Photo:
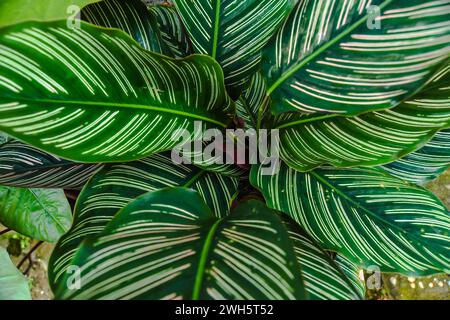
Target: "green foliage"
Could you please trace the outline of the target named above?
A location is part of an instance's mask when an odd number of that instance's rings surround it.
[[[20,0],[2,0],[0,4],[0,27],[2,27],[31,20],[48,21],[56,20],[66,18],[73,16],[76,11],[68,10],[71,5],[79,7],[80,9],[89,4],[101,1],[102,0]]]
[[[0,300],[31,300],[31,296],[28,281],[22,274],[14,265],[11,261],[7,252],[5,249],[0,247]]]
[[[363,168],[341,169],[327,167],[304,173],[294,170],[283,164],[280,173],[272,176],[262,176],[258,167],[253,167],[250,180],[254,186],[261,190],[269,207],[282,211],[294,218],[301,225],[326,249],[338,252],[362,267],[379,266],[381,271],[408,274],[426,275],[450,271],[447,246],[450,221],[448,211],[438,198],[423,188],[409,184],[374,168]]]
[[[450,214],[441,201],[421,186],[437,177],[450,166],[450,35],[447,1],[424,0],[325,1],[263,0],[174,0],[172,5],[148,6],[137,0],[71,1],[4,1],[0,5],[0,185],[0,221],[6,226],[38,240],[58,241],[49,263],[49,281],[57,299],[359,299],[365,296],[365,286],[358,277],[364,268],[408,275],[429,275],[450,272]],[[229,136],[224,130],[234,128],[279,130],[281,170],[270,177],[263,173],[263,164],[242,164],[204,161],[181,165],[172,161],[170,150],[178,151],[179,144],[212,146],[216,141],[201,141],[203,131],[210,128]],[[83,6],[79,28],[68,23],[67,4]],[[73,267],[80,272],[81,287],[71,288]],[[0,261],[13,273],[7,255],[0,250]],[[67,189],[74,211],[73,224],[70,207],[62,189]],[[14,278],[22,297],[27,297],[19,277]],[[249,147],[250,143],[231,135],[237,145]],[[188,161],[198,157],[196,151],[183,155]],[[372,9],[379,8],[380,20],[373,20]],[[0,297],[5,294],[3,287],[0,267]]]
[[[72,223],[72,219],[71,210],[63,191],[59,189],[28,189],[0,186],[0,222],[5,226],[31,238],[51,242],[56,242],[62,235],[68,231]]]

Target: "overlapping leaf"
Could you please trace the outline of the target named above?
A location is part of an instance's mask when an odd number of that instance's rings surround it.
[[[0,186],[0,222],[5,226],[22,234],[34,239],[50,242],[56,242],[64,234],[69,230],[72,224],[72,215],[70,206],[62,189],[28,189]]]
[[[420,92],[400,105],[390,110],[372,112],[353,118],[330,116],[318,117],[290,114],[280,116],[274,127],[280,129],[280,154],[283,160],[290,166],[300,171],[307,171],[325,164],[329,164],[340,167],[381,165],[398,159],[417,149],[431,139],[436,132],[443,128],[450,126],[450,65],[447,61]]]
[[[77,252],[74,263],[80,266],[80,280],[83,285],[77,290],[68,290],[62,280],[55,296],[60,299],[301,299],[308,298],[302,276],[303,270],[297,259],[314,264],[305,268],[314,269],[316,280],[328,280],[333,276],[342,277],[333,281],[325,288],[326,292],[334,293],[333,298],[340,297],[335,294],[342,290],[345,298],[358,296],[342,274],[332,265],[323,265],[325,254],[321,251],[317,252],[312,242],[296,231],[297,225],[288,233],[285,225],[277,214],[266,207],[261,202],[253,200],[239,205],[229,216],[219,219],[203,202],[197,193],[181,188],[169,188],[145,194],[120,211],[106,228],[94,238],[84,243]]]
[[[225,82],[230,93],[233,98],[238,99],[243,86],[258,69],[261,56],[261,50],[277,29],[294,5],[295,0],[248,0],[242,1],[220,0],[173,0],[189,34],[195,50],[198,53],[210,55],[220,63],[225,73]]]
[[[280,216],[286,226],[290,238],[293,244],[299,266],[301,266],[305,289],[311,300],[352,300],[359,299],[365,295],[360,295],[360,290],[355,284],[345,271],[333,262],[329,255],[323,251],[319,245],[290,218]],[[351,277],[355,276],[351,273]]]
[[[74,263],[80,266],[82,287],[78,290],[68,290],[63,287],[56,293],[56,298],[65,299],[218,299],[224,298],[235,299],[294,299],[304,297],[300,274],[290,270],[297,266],[293,249],[289,245],[289,239],[275,215],[261,207],[240,207],[229,217],[219,220],[195,192],[179,188],[162,190],[146,194],[130,204],[120,212],[101,234],[84,244],[78,251]]]
[[[364,281],[360,279],[360,274],[362,270],[359,266],[340,254],[338,254],[335,258],[336,263],[347,277],[348,280],[352,283],[353,287],[357,289],[358,292],[361,297],[365,297],[366,293],[366,287]]]
[[[0,247],[0,300],[31,300],[31,295],[30,290],[27,279],[14,265],[10,259],[8,253],[5,248]]]
[[[84,164],[71,162],[52,155],[16,140],[12,140],[0,145],[0,185],[30,188],[51,188],[74,189],[80,189],[94,173],[104,166],[100,164]]]
[[[299,111],[305,113],[334,113],[348,115],[354,115],[374,110],[386,109],[395,106],[415,92],[430,78],[437,64],[448,57],[450,50],[450,25],[448,19],[450,12],[450,1],[426,0],[376,0],[372,1],[362,0],[352,1],[336,0],[300,1],[278,33],[263,52],[263,64],[264,74],[268,82],[268,92],[272,99],[272,112]]]
[[[93,24],[110,28],[117,28],[125,32],[138,42],[145,49],[162,54],[169,55],[170,52],[163,42],[159,31],[158,24],[155,18],[147,12],[147,8],[141,0],[104,0],[104,1],[86,6],[82,11],[82,19]]]
[[[117,212],[137,197],[147,192],[169,187],[177,186],[191,188],[198,191],[204,200],[217,214],[222,215],[227,213],[233,199],[238,191],[238,179],[208,172],[192,165],[177,165],[171,159],[169,154],[158,154],[135,162],[109,165],[93,177],[83,190],[78,199],[75,210],[73,227],[58,243],[51,258],[49,269],[50,282],[52,286],[66,271],[71,262],[75,250],[83,240],[102,231],[107,224]]]
[[[326,168],[314,170],[309,173],[300,173],[283,164],[278,175],[270,176],[261,175],[258,167],[252,168],[251,177],[252,184],[263,192],[268,206],[284,212],[294,218],[315,239],[326,249],[338,252],[360,267],[378,266],[382,272],[397,272],[405,274],[425,275],[450,271],[450,258],[449,254],[450,242],[449,232],[450,228],[450,215],[442,203],[431,193],[420,187],[409,184],[378,169],[372,168],[363,169],[359,168],[348,169]]]
[[[171,51],[173,55],[178,58],[182,58],[194,53],[189,39],[188,38],[186,31],[174,7],[172,7],[161,5],[159,6],[153,6],[149,8],[149,11],[156,19],[161,38],[165,44]]]
[[[431,181],[447,170],[450,166],[450,130],[446,129],[437,133],[435,137],[422,148],[414,152],[399,160],[383,166],[383,169],[387,171],[391,174],[407,181],[421,185],[423,185]]]
[[[244,122],[245,129],[254,129],[258,128],[258,120],[262,120],[268,108],[268,100],[266,100],[267,94],[266,96],[267,90],[265,82],[261,74],[257,72],[252,78],[250,82],[249,88],[245,90],[240,98],[236,102],[236,110],[237,116],[241,118]]]
[[[41,23],[29,22],[0,30],[0,130],[41,149],[66,159],[85,162],[129,161],[172,148],[177,142],[183,128],[193,135],[194,122],[200,121],[203,129],[214,127],[225,128],[230,120],[228,114],[231,104],[224,87],[222,72],[218,64],[208,57],[194,55],[182,60],[175,60],[143,50],[130,38],[118,30],[109,30],[82,23],[80,29],[67,29],[64,22]]]

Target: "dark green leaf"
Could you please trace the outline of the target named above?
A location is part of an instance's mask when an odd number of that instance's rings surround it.
[[[82,19],[93,24],[110,28],[117,28],[125,32],[140,44],[144,49],[163,54],[169,55],[169,51],[162,42],[156,19],[148,13],[145,5],[139,0],[104,0],[104,1],[86,6],[82,11]]]
[[[294,0],[246,0],[240,1],[214,0],[174,0],[175,5],[186,28],[196,52],[209,55],[218,61],[224,70],[226,84],[231,96],[237,100],[245,83],[258,71],[262,48],[268,41],[294,6]]]
[[[185,59],[174,60],[145,50],[121,31],[93,26],[82,22],[80,29],[68,29],[63,21],[48,23],[32,22],[2,29],[0,33],[0,130],[41,149],[66,159],[83,162],[111,162],[135,160],[160,151],[169,150],[178,144],[182,129],[186,129],[194,140],[195,121],[202,121],[202,128],[225,128],[231,120],[228,114],[233,112],[231,102],[226,93],[220,66],[208,56],[192,55]]]
[[[279,113],[290,111],[299,111],[303,113],[331,113],[353,115],[394,107],[421,88],[433,74],[437,65],[448,57],[450,52],[450,32],[447,24],[450,11],[447,1],[421,0],[368,0],[342,1],[299,1],[286,22],[264,51],[263,56],[263,70],[268,83],[268,92],[272,99],[272,112]],[[380,26],[374,25],[375,19],[379,19]],[[376,18],[377,10],[381,15]]]
[[[421,185],[428,183],[436,178],[450,167],[450,130],[446,129],[437,133],[435,137],[423,147],[417,151],[414,152],[399,160],[383,166],[383,169],[387,171],[391,174],[407,181]]]
[[[427,275],[450,271],[450,258],[447,251],[450,246],[450,214],[438,198],[423,188],[409,184],[378,169],[372,168],[361,168],[345,169],[327,168],[319,169],[306,173],[300,173],[283,164],[278,175],[264,177],[257,166],[252,168],[251,183],[263,193],[269,207],[282,211],[289,215],[307,231],[325,249],[337,252],[345,256],[352,262],[364,268],[376,266],[383,272],[393,272],[406,274]]]
[[[104,166],[100,164],[86,164],[76,163],[62,159],[44,152],[36,148],[20,142],[16,140],[11,140],[4,144],[0,144],[0,185],[17,187],[40,188],[80,189],[94,173]]]
[[[147,192],[175,186],[188,187],[198,191],[206,203],[219,215],[226,215],[238,190],[238,179],[208,172],[191,165],[177,165],[171,159],[169,154],[158,154],[135,162],[109,165],[95,175],[85,187],[78,198],[75,210],[73,227],[59,242],[52,255],[49,270],[50,283],[52,287],[59,277],[64,274],[71,262],[73,251],[83,240],[100,232],[119,210],[139,196]]]
[[[161,6],[153,6],[149,8],[149,11],[156,19],[162,39],[166,46],[170,49],[173,56],[178,58],[182,58],[194,53],[193,51],[185,29],[174,7],[159,5]]]
[[[241,205],[228,217],[220,219],[207,207],[196,192],[181,188],[171,188],[145,194],[124,208],[100,234],[83,244],[77,253],[73,264],[80,266],[81,286],[79,290],[67,290],[63,282],[56,294],[57,299],[248,299],[297,299],[305,297],[301,276],[292,245],[287,233],[279,219],[260,202],[254,201]]]
[[[372,112],[356,117],[342,117],[330,116],[318,117],[290,114],[280,116],[274,127],[280,129],[280,156],[290,166],[300,171],[308,171],[325,164],[341,167],[382,165],[398,159],[414,151],[432,138],[434,134],[442,128],[450,126],[450,65],[447,61],[422,91],[400,105],[390,110]]]

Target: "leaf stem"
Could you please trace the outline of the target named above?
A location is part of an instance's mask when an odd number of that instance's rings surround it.
[[[0,231],[0,236],[1,236],[13,230],[7,228],[7,229]]]
[[[43,243],[43,241],[39,241],[38,243],[33,246],[31,250],[27,253],[19,263],[17,266],[18,269],[20,269],[25,262],[25,261],[30,260],[31,260],[31,256]]]
[[[218,38],[219,34],[220,17],[221,1],[222,0],[216,0],[215,17],[215,21],[213,38],[212,57],[212,58],[216,59],[217,55]]]

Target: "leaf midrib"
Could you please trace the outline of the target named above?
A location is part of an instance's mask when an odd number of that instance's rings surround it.
[[[214,223],[209,231],[202,249],[195,279],[193,292],[192,296],[192,300],[199,300],[200,296],[201,289],[204,277],[205,277],[205,273],[207,261],[210,251],[213,238],[216,232],[219,225],[223,220],[222,218]]]
[[[429,244],[430,242],[419,237],[415,233],[411,233],[391,223],[391,222],[381,218],[375,213],[365,207],[346,194],[338,188],[336,187],[323,176],[316,171],[307,172],[318,180],[334,191],[340,196],[358,208],[362,209],[366,213],[374,219],[408,236],[412,238],[419,243],[422,244],[424,243]],[[442,245],[434,243],[431,243],[431,245],[435,246],[441,249],[445,249],[446,248]]]
[[[151,105],[129,104],[124,103],[102,102],[84,101],[62,100],[40,99],[21,98],[19,99],[11,99],[15,101],[28,101],[42,103],[77,105],[78,107],[83,106],[111,107],[118,108],[140,109],[142,110],[155,111],[182,116],[199,120],[203,120],[220,126],[226,128],[228,124],[204,116],[179,110],[170,109]]]
[[[218,44],[219,32],[220,20],[221,0],[216,0],[215,13],[215,17],[213,35],[212,53],[211,55],[213,59],[216,59],[217,55]]]
[[[299,63],[286,70],[276,82],[271,85],[267,92],[269,96],[282,84],[295,73],[306,65],[329,48],[335,44],[340,40],[349,34],[367,20],[370,15],[366,14],[360,19],[341,33],[330,41],[327,42],[320,47],[305,59]],[[390,4],[394,0],[386,0],[381,4],[379,5],[380,11]]]
[[[48,211],[46,207],[40,200],[38,196],[33,189],[28,189],[29,193],[30,192],[37,202],[41,207],[46,216],[51,218],[51,220],[53,220],[60,229],[61,232],[63,233],[67,231],[57,218],[53,216],[53,214]]]

